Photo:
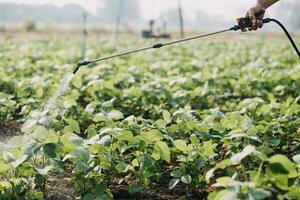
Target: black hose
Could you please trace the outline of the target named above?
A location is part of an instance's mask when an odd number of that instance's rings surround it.
[[[274,22],[278,24],[282,29],[285,33],[289,40],[295,50],[299,57],[300,59],[300,53],[298,48],[296,44],[287,30],[282,23],[275,19],[271,18],[265,18],[267,19],[263,19],[264,24],[265,23]]]

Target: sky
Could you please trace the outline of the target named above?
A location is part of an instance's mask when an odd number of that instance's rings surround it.
[[[181,0],[184,9],[186,14],[188,18],[193,18],[193,13],[197,10],[201,10],[206,12],[212,14],[223,16],[226,18],[230,18],[239,16],[243,16],[246,11],[257,0]],[[98,11],[97,10],[101,4],[101,0],[0,0],[0,3],[9,2],[13,3],[34,4],[38,5],[45,4],[50,4],[60,6],[70,3],[78,4],[94,14]],[[167,9],[173,8],[177,7],[177,0],[137,0],[140,1],[140,9],[142,17],[146,19],[153,19],[158,17],[161,12]],[[123,0],[125,3],[130,0]]]

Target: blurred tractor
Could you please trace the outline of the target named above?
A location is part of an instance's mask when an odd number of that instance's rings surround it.
[[[147,39],[152,38],[156,38],[156,39],[160,38],[164,38],[166,39],[171,38],[170,34],[166,32],[167,26],[166,22],[164,21],[162,30],[163,30],[162,32],[160,28],[158,32],[154,31],[154,26],[155,22],[154,20],[150,20],[149,25],[150,25],[150,29],[148,30],[143,30],[142,33],[142,37]]]

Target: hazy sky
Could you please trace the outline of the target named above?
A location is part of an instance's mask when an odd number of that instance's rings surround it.
[[[195,10],[202,10],[208,13],[213,14],[222,15],[228,18],[244,15],[244,14],[248,7],[257,0],[182,0],[182,5],[189,17],[192,17]],[[177,6],[177,0],[137,0],[141,2],[140,3],[141,14],[144,18],[149,19],[158,17],[159,13],[164,10],[169,8],[173,8]],[[30,4],[51,4],[59,6],[69,3],[75,3],[80,5],[85,8],[89,11],[95,13],[101,4],[101,0],[0,0],[0,3],[8,2]],[[123,0],[125,3],[131,0]]]

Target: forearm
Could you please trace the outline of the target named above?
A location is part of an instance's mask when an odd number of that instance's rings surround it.
[[[279,1],[280,0],[257,0],[257,4],[261,6],[262,8],[266,9],[272,5]]]

